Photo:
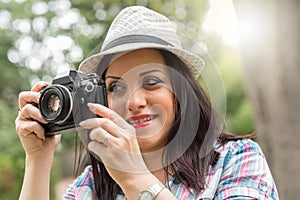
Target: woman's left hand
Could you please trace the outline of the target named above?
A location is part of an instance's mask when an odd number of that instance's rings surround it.
[[[80,126],[86,129],[91,129],[90,136],[91,141],[88,145],[88,149],[98,155],[101,159],[110,175],[117,183],[121,184],[124,182],[132,180],[138,174],[148,174],[149,172],[141,154],[141,153],[136,136],[136,130],[120,116],[115,112],[108,108],[102,105],[89,103],[88,105],[91,111],[103,118],[94,118],[88,119],[80,123]]]

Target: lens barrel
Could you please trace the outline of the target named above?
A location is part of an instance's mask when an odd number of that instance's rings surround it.
[[[67,87],[60,85],[53,84],[45,88],[41,93],[39,105],[40,112],[43,118],[47,121],[51,123],[60,124],[66,121],[71,117],[72,117],[71,113],[73,108],[73,104],[72,95]]]

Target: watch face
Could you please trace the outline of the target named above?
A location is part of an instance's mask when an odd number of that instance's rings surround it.
[[[153,199],[153,194],[151,192],[147,191],[142,191],[140,195],[140,196],[139,200],[153,200],[154,198]]]

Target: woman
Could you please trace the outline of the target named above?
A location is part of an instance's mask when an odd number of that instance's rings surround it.
[[[245,137],[238,137],[224,132],[203,90],[195,79],[204,65],[202,59],[182,49],[175,30],[168,19],[161,15],[144,7],[135,6],[124,9],[114,20],[104,42],[100,53],[90,57],[80,65],[80,70],[87,74],[95,72],[104,78],[107,90],[108,107],[98,104],[88,104],[90,110],[102,118],[92,118],[81,122],[80,126],[89,131],[90,141],[83,144],[88,150],[91,162],[69,188],[64,198],[69,199],[221,199],[278,199],[277,190],[265,159],[258,145]],[[59,143],[60,135],[44,138],[44,130],[39,123],[47,123],[32,104],[39,102],[39,92],[47,83],[39,82],[28,92],[22,92],[19,97],[20,112],[16,120],[16,128],[26,153],[26,169],[20,199],[49,199],[49,177],[55,149]],[[79,136],[86,137],[85,132],[79,132]]]

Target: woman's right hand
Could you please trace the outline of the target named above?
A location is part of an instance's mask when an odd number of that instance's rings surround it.
[[[45,124],[47,123],[42,117],[37,107],[33,105],[33,103],[38,103],[39,99],[41,89],[49,84],[45,82],[39,82],[34,85],[31,91],[24,91],[19,94],[19,112],[17,117],[15,121],[16,127],[16,131],[18,134],[24,149],[27,157],[32,157],[40,159],[41,158],[46,158],[53,157],[55,150],[58,145],[60,141],[61,136],[57,135],[50,137],[45,137],[44,133],[44,129],[40,123]]]

